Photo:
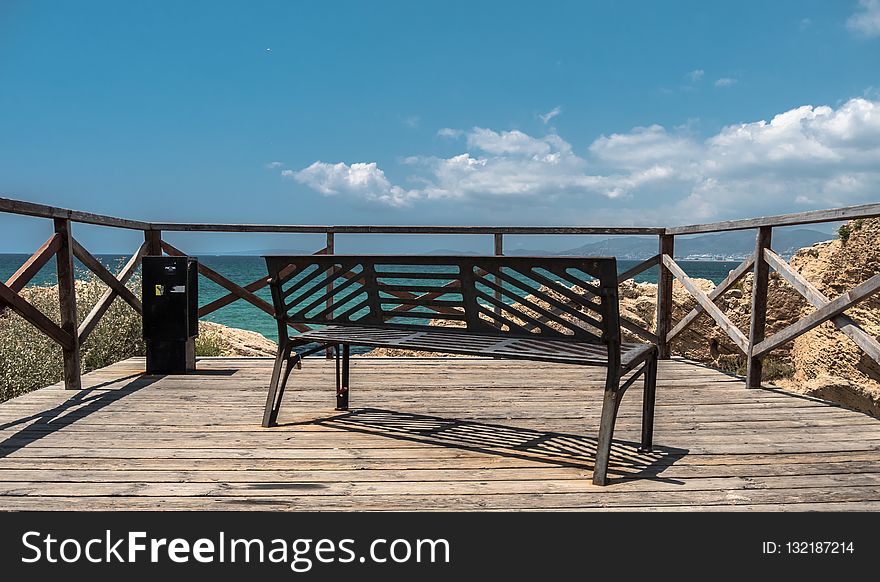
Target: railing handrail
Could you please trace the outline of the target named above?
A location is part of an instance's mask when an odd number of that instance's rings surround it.
[[[827,298],[772,251],[772,228],[880,216],[880,203],[679,227],[458,226],[353,226],[161,223],[143,222],[0,197],[0,212],[53,219],[55,232],[6,283],[0,282],[0,311],[9,307],[62,347],[66,388],[80,388],[80,346],[117,295],[141,312],[141,302],[124,286],[144,255],[185,254],[162,239],[163,231],[213,232],[269,232],[326,234],[326,246],[314,254],[335,254],[335,234],[451,234],[494,235],[494,255],[504,255],[503,236],[520,234],[593,235],[657,235],[659,253],[618,275],[618,284],[654,266],[659,267],[655,332],[622,316],[619,325],[639,337],[657,344],[660,358],[670,357],[672,340],[702,313],[708,314],[747,358],[747,386],[761,387],[763,357],[772,350],[829,320],[880,365],[880,343],[843,312],[880,291],[880,273],[836,298]],[[754,253],[708,294],[701,290],[674,260],[675,236],[747,229],[758,229]],[[71,222],[138,230],[144,232],[144,241],[119,274],[112,274],[71,235]],[[767,339],[765,333],[770,270],[771,266],[817,309]],[[59,286],[60,326],[31,305],[18,293],[52,256],[56,258]],[[270,282],[265,275],[243,287],[201,263],[198,272],[227,290],[228,294],[198,309],[200,317],[241,299],[274,316],[274,308],[255,293]],[[751,267],[753,277],[750,322],[748,338],[715,303],[727,289],[747,274]],[[78,327],[73,260],[77,258],[108,285],[108,289]],[[673,278],[678,280],[698,304],[673,326]],[[500,306],[501,296],[495,289],[496,308]]]
[[[137,230],[152,230],[151,225],[147,222],[127,219],[63,208],[8,198],[0,197],[0,212],[45,218],[69,220],[73,222]]]
[[[802,225],[865,218],[880,217],[880,203],[876,203],[761,217],[673,227],[605,226],[483,226],[401,225],[316,225],[147,222],[57,207],[8,198],[0,197],[0,212],[56,219],[67,219],[74,222],[128,229],[187,232],[227,232],[325,234],[451,234],[566,235],[683,235],[753,229],[768,226],[774,227]]]
[[[743,219],[676,227],[669,227],[665,228],[665,234],[680,235],[754,229],[762,227],[780,227],[843,221],[861,218],[871,218],[880,216],[880,203],[868,204],[802,212],[768,216],[748,219]]]

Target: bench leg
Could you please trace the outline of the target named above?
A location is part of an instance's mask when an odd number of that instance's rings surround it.
[[[594,485],[607,485],[607,472],[615,422],[621,396],[618,392],[619,379],[613,371],[609,370],[605,388],[597,449],[596,459],[592,481]]]
[[[654,412],[655,404],[656,386],[658,366],[657,353],[655,352],[652,358],[647,361],[645,367],[642,420],[642,425],[641,444],[639,452],[651,452],[653,441]]]
[[[347,344],[341,344],[341,374],[339,370],[340,363],[337,357],[337,381],[336,404],[336,410],[346,411],[349,407],[350,354],[350,346]]]
[[[279,346],[270,382],[262,423],[262,427],[271,427],[276,425],[277,417],[280,408],[281,400],[286,382],[291,370],[291,366],[288,360],[293,346],[287,345]],[[287,369],[284,375],[284,382],[281,381],[282,368],[285,364],[287,362]]]

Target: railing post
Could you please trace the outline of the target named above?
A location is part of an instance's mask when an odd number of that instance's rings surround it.
[[[503,256],[503,233],[494,233],[494,255],[499,256]],[[502,295],[500,291],[495,291],[494,294],[495,299],[500,302],[502,299]],[[497,276],[494,279],[495,284],[500,286],[503,284]],[[493,310],[497,314],[501,313],[500,307],[496,305]]]
[[[326,254],[331,255],[335,254],[335,237],[333,231],[327,231],[326,236]],[[326,287],[326,292],[328,295],[326,302],[326,307],[328,308],[333,304],[333,299],[331,295],[333,287],[333,283],[328,283]],[[326,359],[332,359],[334,356],[334,349],[328,347],[325,351],[325,355]]]
[[[60,235],[60,246],[56,254],[56,264],[57,272],[61,328],[71,336],[71,348],[63,348],[63,377],[66,390],[81,390],[81,368],[75,287],[75,276],[73,258],[73,249],[70,219],[54,219],[54,228],[56,233]]]
[[[748,388],[761,388],[762,372],[762,358],[752,356],[753,347],[765,338],[765,329],[769,280],[769,266],[764,256],[764,249],[771,248],[772,232],[772,226],[759,227],[756,239],[753,273],[753,285],[751,303],[751,312],[747,361],[747,379],[746,383]]]
[[[657,296],[656,317],[656,332],[658,344],[659,359],[669,359],[671,351],[667,336],[672,327],[673,293],[673,284],[674,278],[672,273],[663,262],[663,255],[669,255],[672,259],[674,255],[674,235],[659,235],[659,253],[660,257]]]
[[[146,254],[153,256],[162,254],[161,241],[161,230],[145,230],[144,233],[145,241],[147,245]]]

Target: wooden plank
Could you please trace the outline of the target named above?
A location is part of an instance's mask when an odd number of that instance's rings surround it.
[[[494,296],[496,303],[493,308],[494,313],[499,317],[501,314],[501,308],[498,304],[502,302],[501,284],[497,276],[494,279],[494,283],[500,287],[494,291]],[[494,249],[493,250],[495,256],[503,256],[503,233],[495,233],[493,236]]]
[[[103,215],[62,208],[7,198],[0,197],[0,212],[46,218],[58,219],[103,226],[139,230],[150,229],[149,223]]]
[[[10,308],[33,325],[40,331],[52,339],[57,343],[63,347],[68,348],[72,346],[71,336],[54,322],[16,293],[7,287],[4,283],[0,283],[0,302],[4,303]]]
[[[638,324],[620,315],[620,326],[645,340],[652,343],[657,343],[658,337]]]
[[[880,216],[880,203],[869,204],[787,214],[740,220],[734,220],[703,224],[668,228],[665,230],[669,234],[677,235],[752,229],[764,227],[789,226],[848,220],[859,218],[868,218]]]
[[[102,317],[110,307],[117,294],[114,288],[108,288],[90,312],[83,320],[78,329],[78,336],[81,344],[86,340]],[[147,251],[148,243],[144,242],[135,253],[123,267],[116,278],[123,286],[129,280],[136,270],[140,263],[141,259]]]
[[[49,261],[54,254],[60,248],[61,240],[57,233],[54,233],[6,282],[6,286],[15,293],[20,292],[40,269]],[[0,299],[0,315],[2,315],[7,307]]]
[[[387,497],[378,505],[362,498],[347,499],[345,503],[336,507],[326,506],[313,498],[277,498],[254,500],[246,496],[229,496],[222,499],[181,497],[177,498],[114,496],[75,497],[65,496],[41,498],[39,509],[46,511],[115,511],[122,505],[133,511],[192,511],[196,510],[235,511],[349,511],[368,510],[376,512],[401,511],[395,503],[401,501],[414,511],[520,511],[634,512],[727,511],[733,512],[844,511],[877,511],[880,507],[880,501],[862,500],[838,500],[825,502],[807,501],[799,495],[789,500],[747,502],[732,500],[713,504],[665,505],[657,507],[646,505],[631,506],[602,504],[570,506],[561,501],[535,503],[533,507],[519,505],[503,507],[505,500],[515,496],[491,498],[492,504],[484,503],[482,496],[463,496],[447,500],[442,506],[430,496]],[[11,497],[4,499],[4,506],[11,511],[34,509],[34,501],[26,497]],[[812,488],[809,493],[816,499],[821,499],[821,488]],[[357,503],[363,503],[359,510]]]
[[[769,352],[783,344],[796,338],[848,309],[854,305],[872,296],[880,290],[880,274],[878,274],[849,291],[842,294],[810,314],[754,346],[754,353],[760,356]]]
[[[811,283],[795,270],[781,257],[769,249],[765,249],[765,258],[770,265],[809,302],[816,308],[821,308],[829,303],[829,299]],[[880,343],[871,335],[866,332],[853,320],[844,313],[830,318],[836,328],[849,338],[876,362],[880,364]]]
[[[334,302],[333,293],[335,278],[330,277],[337,271],[334,266],[328,275],[328,280],[325,289],[327,296],[325,304],[325,310],[330,310],[330,318],[335,315],[331,309]],[[333,231],[326,232],[326,245],[321,254],[335,255],[335,235]],[[329,345],[325,350],[325,358],[329,360],[334,357],[336,348]],[[350,349],[346,346],[345,350]]]
[[[73,239],[71,231],[71,220],[56,218],[54,222],[54,228],[61,240],[61,244],[56,254],[56,261],[60,314],[60,327],[70,339],[66,345],[62,343],[63,363],[63,375],[65,386],[68,390],[77,390],[81,388],[81,364],[79,339],[77,333],[77,312],[75,282]]]
[[[112,273],[86,249],[77,241],[71,238],[73,254],[91,271],[114,292],[130,305],[138,314],[142,313],[142,306],[140,301],[125,285],[125,284]],[[138,258],[137,253],[133,259],[136,267]]]
[[[22,290],[27,284],[42,268],[60,248],[62,240],[59,234],[53,232],[53,235],[35,251],[32,255],[6,282],[6,286],[16,293]]]
[[[200,262],[199,261],[198,266],[199,273],[226,289],[241,299],[247,301],[270,315],[274,317],[274,309],[269,303],[233,282]],[[165,241],[161,241],[163,251],[172,256],[187,256],[183,252],[177,249]]]
[[[659,269],[656,310],[656,330],[659,359],[665,360],[669,358],[671,354],[670,344],[667,338],[669,330],[672,326],[673,300],[673,275],[665,263],[665,258],[669,257],[670,261],[674,255],[674,236],[664,235],[659,237]]]
[[[199,308],[198,313],[199,318],[203,317],[219,309],[236,301],[240,298],[239,295],[231,292]],[[243,289],[252,293],[269,285],[270,279],[267,275],[244,286]]]
[[[633,278],[638,275],[654,266],[659,264],[660,260],[660,255],[658,254],[634,266],[618,276],[618,284]]]
[[[161,231],[154,229],[144,230],[144,238],[147,246],[146,255],[153,256],[162,256],[161,237]]]
[[[744,261],[727,275],[708,295],[709,299],[714,302],[722,296],[729,288],[743,277],[753,265],[754,259],[754,255],[752,255]],[[704,312],[702,305],[698,303],[687,315],[683,317],[667,335],[667,341],[670,342],[679,334],[685,330],[697,317]]]
[[[513,226],[425,226],[367,225],[294,225],[258,224],[152,223],[149,227],[166,231],[207,232],[245,232],[310,233],[320,234],[332,231],[337,234],[442,234],[446,235],[459,234],[473,235],[486,234],[498,234],[521,235],[531,234],[552,235],[658,235],[664,232],[664,228],[654,227],[580,227],[570,226],[548,227]]]
[[[485,359],[360,358],[351,362],[359,387],[356,407],[349,416],[333,412],[334,364],[311,357],[296,375],[296,410],[282,411],[281,426],[270,430],[258,428],[269,359],[209,358],[200,360],[201,375],[155,378],[140,377],[144,359],[134,358],[84,376],[84,384],[101,386],[75,401],[57,385],[0,404],[0,485],[6,509],[247,509],[272,507],[278,509],[465,510],[667,510],[789,508],[835,509],[880,506],[880,420],[777,390],[746,390],[740,380],[678,358],[660,364],[655,455],[648,458],[635,452],[639,432],[640,388],[622,402],[612,455],[610,487],[600,490],[589,485],[598,410],[593,401],[601,392],[605,370]]]
[[[763,365],[761,355],[755,352],[756,346],[764,340],[765,333],[769,284],[769,266],[764,258],[764,250],[771,248],[772,236],[772,227],[764,226],[757,231],[755,250],[753,254],[754,262],[752,293],[750,311],[750,321],[748,345],[745,351],[747,356],[746,385],[750,388],[759,388],[762,383],[762,371]]]
[[[746,352],[748,348],[748,341],[742,333],[733,323],[714,303],[704,292],[697,287],[685,273],[669,255],[663,255],[663,262],[672,273],[682,284],[689,293],[701,304],[703,308],[716,322],[719,326],[742,351]]]

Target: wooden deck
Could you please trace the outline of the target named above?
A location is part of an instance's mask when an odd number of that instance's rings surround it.
[[[322,359],[310,359],[293,376],[276,429],[260,428],[270,360],[220,358],[200,360],[198,375],[170,377],[144,376],[142,359],[131,359],[84,376],[84,391],[71,392],[54,385],[0,405],[0,510],[114,509],[331,510],[880,510],[880,420],[781,391],[745,389],[742,380],[683,360],[661,361],[654,455],[637,455],[641,393],[636,386],[623,399],[610,469],[611,484],[603,488],[590,485],[604,370],[536,363],[457,358],[429,359],[354,359],[352,374],[352,411],[334,412],[333,365]]]

